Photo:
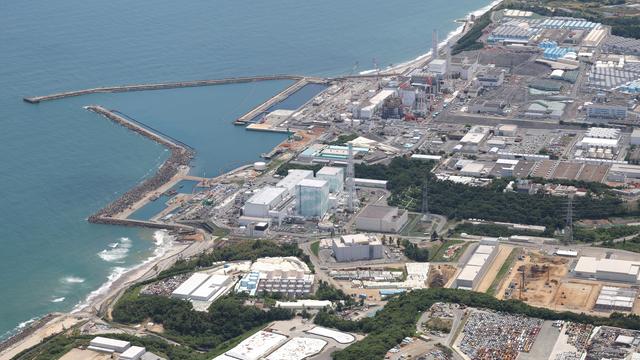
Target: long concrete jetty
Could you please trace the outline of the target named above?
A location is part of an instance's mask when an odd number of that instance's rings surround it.
[[[97,93],[113,93],[167,89],[191,87],[198,87],[229,84],[279,80],[300,80],[305,78],[310,82],[318,82],[323,83],[327,81],[326,79],[313,77],[306,77],[298,75],[284,75],[272,75],[245,77],[238,77],[219,79],[198,80],[174,82],[143,84],[126,85],[105,87],[99,87],[87,89],[57,93],[43,96],[28,97],[22,98],[26,102],[36,104],[41,102],[66,98]]]
[[[305,78],[302,78],[279,93],[264,102],[240,117],[235,120],[234,124],[239,125],[245,125],[249,122],[254,118],[264,112],[269,108],[274,105],[286,99],[291,95],[310,83],[309,79]]]
[[[93,105],[85,107],[88,110],[97,113],[117,123],[154,141],[165,146],[171,151],[171,155],[161,166],[155,174],[125,193],[116,200],[89,217],[88,221],[93,223],[114,224],[126,225],[126,224],[151,227],[164,227],[157,224],[146,222],[133,222],[129,220],[115,219],[114,216],[130,208],[142,199],[149,193],[157,189],[172,179],[182,167],[188,166],[194,154],[192,150],[172,140],[157,134],[149,130],[136,122],[100,106]]]

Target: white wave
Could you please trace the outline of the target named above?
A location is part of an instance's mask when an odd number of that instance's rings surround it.
[[[132,245],[130,238],[123,237],[116,243],[112,243],[107,246],[110,248],[102,250],[97,255],[102,259],[107,262],[117,262],[122,263],[122,260],[126,258]]]
[[[82,301],[75,305],[71,313],[75,313],[81,310],[89,303],[98,296],[106,293],[113,284],[116,281],[127,272],[135,270],[161,257],[170,249],[173,244],[174,237],[168,234],[168,232],[163,230],[154,231],[154,242],[156,246],[151,256],[141,263],[128,268],[122,267],[114,267],[108,276],[107,281],[100,286],[100,287],[89,294],[84,301]],[[130,248],[130,240],[127,238],[122,238],[120,243],[122,244],[122,240],[127,239]]]
[[[63,282],[70,284],[82,283],[86,281],[84,280],[86,279],[78,277],[74,276],[67,276],[62,279]]]
[[[56,303],[63,302],[65,299],[65,297],[61,297],[57,298],[51,300],[52,303]]]
[[[26,321],[19,323],[17,327],[15,327],[19,330],[22,329],[26,327],[32,323],[38,320],[39,319],[37,316]]]
[[[407,61],[401,63],[396,65],[390,66],[384,69],[370,69],[359,72],[360,75],[366,75],[375,73],[377,71],[392,71],[403,67],[411,63],[426,59],[432,55],[431,49],[428,53],[422,54],[411,60]],[[448,33],[446,38],[438,43],[438,49],[440,49],[447,45],[450,40],[461,33],[464,29],[464,25],[460,25],[454,30]],[[467,14],[466,18],[468,18],[472,15],[478,17],[482,15],[488,11],[495,6],[504,1],[502,0],[495,0],[488,5],[477,10],[471,12]]]

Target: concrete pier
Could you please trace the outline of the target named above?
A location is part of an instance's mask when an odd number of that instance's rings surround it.
[[[121,86],[101,87],[73,91],[63,92],[42,96],[28,97],[22,98],[26,102],[36,104],[41,102],[97,93],[114,93],[136,91],[141,91],[167,89],[191,87],[198,87],[251,82],[281,80],[302,80],[305,76],[295,75],[266,75],[264,76],[238,77],[219,79],[198,80],[188,81],[146,84],[122,85]],[[326,79],[319,78],[307,77],[308,82],[326,82]]]
[[[245,125],[249,122],[254,118],[264,112],[272,106],[287,99],[291,95],[301,89],[306,85],[310,83],[309,79],[305,78],[302,78],[276,95],[272,97],[266,101],[235,120],[234,124],[239,125]]]

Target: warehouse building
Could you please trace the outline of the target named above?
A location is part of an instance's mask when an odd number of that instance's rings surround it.
[[[222,295],[227,289],[225,286],[230,282],[230,277],[225,275],[215,275],[211,275],[202,285],[200,285],[197,289],[191,293],[190,297],[192,300],[205,301],[212,301],[216,299]]]
[[[202,273],[195,273],[192,275],[172,292],[172,297],[181,299],[185,299],[189,298],[189,295],[193,292],[205,282],[209,277],[209,275]]]
[[[574,269],[574,273],[576,277],[586,278],[607,281],[611,281],[631,283],[635,284],[640,282],[640,261],[633,261],[613,259],[600,259],[584,256],[579,258],[577,263]]]
[[[340,167],[331,167],[325,166],[319,170],[316,174],[316,178],[320,180],[324,180],[328,182],[329,186],[329,191],[332,193],[338,193],[343,191],[344,187],[344,169]]]
[[[632,311],[637,294],[636,289],[615,287],[607,286],[603,286],[598,297],[594,308],[595,310],[614,311]]]
[[[478,284],[490,266],[497,253],[498,247],[497,245],[490,245],[480,244],[469,259],[458,276],[455,281],[455,287],[468,290],[473,290]]]
[[[622,164],[615,163],[611,165],[609,172],[607,176],[607,180],[611,181],[620,182],[625,182],[629,179],[640,179],[640,165]]]
[[[295,187],[296,205],[296,210],[297,214],[306,218],[322,218],[329,208],[329,183],[324,180],[318,180],[306,178],[298,183]]]
[[[259,218],[269,218],[269,212],[282,202],[287,194],[287,189],[283,187],[266,187],[261,189],[247,200],[242,209],[244,216]]]
[[[173,291],[171,297],[175,298],[202,301],[213,301],[221,296],[229,289],[232,280],[228,275],[217,274],[211,275],[204,273],[194,273],[191,277],[184,282],[177,288]]]
[[[332,240],[332,249],[335,257],[338,262],[379,259],[383,257],[383,244],[377,236],[364,234],[355,234],[353,235],[343,235],[338,238]]]
[[[122,353],[126,351],[130,346],[130,342],[126,341],[107,338],[98,336],[91,340],[89,344],[88,349],[90,350],[107,353]]]
[[[622,104],[593,103],[590,103],[585,106],[588,118],[605,119],[625,119],[627,116],[627,106]]]
[[[404,227],[408,220],[408,214],[406,210],[395,207],[376,205],[368,205],[357,215],[355,223],[357,230],[376,232],[396,233]]]

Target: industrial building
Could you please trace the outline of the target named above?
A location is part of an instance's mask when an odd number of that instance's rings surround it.
[[[310,358],[319,353],[320,353],[327,343],[325,340],[315,338],[303,337],[295,337],[269,355],[265,360],[301,360]]]
[[[613,259],[600,259],[584,256],[579,258],[577,263],[573,271],[576,277],[586,278],[607,281],[623,282],[636,284],[640,282],[640,261],[633,261]]]
[[[329,186],[329,191],[332,193],[341,193],[344,189],[344,169],[340,167],[331,167],[325,166],[319,170],[316,174],[316,178],[320,180],[324,180],[328,182]]]
[[[91,340],[88,347],[89,350],[108,353],[122,353],[126,351],[130,346],[130,342],[126,341],[107,338],[98,336]]]
[[[634,179],[635,180],[640,179],[640,165],[623,164],[613,163],[606,178],[610,181],[621,182],[625,182],[630,179]]]
[[[210,276],[207,280],[194,291],[190,295],[191,300],[205,301],[211,301],[221,296],[226,290],[225,285],[229,283],[230,279],[229,276],[216,274]]]
[[[480,244],[469,259],[459,274],[455,281],[455,287],[470,290],[474,289],[478,284],[490,266],[497,253],[498,247],[497,243],[494,245]]]
[[[186,299],[200,301],[213,301],[223,295],[228,289],[232,279],[228,275],[217,274],[211,275],[204,273],[195,273],[172,292],[171,297],[181,299]]]
[[[297,214],[306,218],[319,218],[323,217],[329,208],[329,183],[324,180],[318,180],[305,178],[295,186],[296,208]]]
[[[589,118],[610,119],[625,119],[627,116],[627,106],[620,104],[594,103],[589,103],[585,105],[587,115]]]
[[[380,109],[386,99],[396,94],[396,89],[383,89],[371,98],[368,101],[364,106],[359,106],[354,108],[353,117],[361,119],[371,119],[376,112]]]
[[[295,193],[295,188],[298,183],[305,179],[313,178],[313,171],[309,170],[294,169],[290,169],[286,177],[279,181],[276,185],[276,187],[285,188],[289,194],[294,195]]]
[[[478,74],[476,79],[478,83],[485,87],[499,87],[503,85],[504,79],[504,72],[502,69],[490,68],[482,71]]]
[[[332,244],[332,249],[335,257],[338,262],[365,260],[379,259],[383,257],[383,244],[377,236],[364,234],[355,234],[353,235],[343,235],[338,238],[333,239]]]
[[[121,354],[120,353],[119,359],[122,360],[136,360],[141,359],[141,357],[145,354],[146,350],[144,347],[134,346],[130,346],[126,351]]]
[[[328,300],[318,300],[304,299],[306,300],[301,300],[286,302],[277,301],[275,307],[278,307],[282,308],[296,311],[303,310],[321,310],[325,308],[333,308],[333,303]]]
[[[314,275],[311,274],[307,265],[299,259],[294,257],[270,257],[257,259],[251,266],[250,272],[244,275],[237,284],[235,290],[238,292],[244,292],[252,296],[263,293],[278,293],[285,297],[292,298],[306,296],[313,292]]]
[[[607,286],[603,286],[599,294],[594,308],[595,310],[616,311],[632,311],[637,294],[636,289],[615,287]]]
[[[259,218],[269,218],[269,212],[273,209],[280,203],[281,203],[288,194],[286,187],[266,187],[261,189],[247,200],[242,209],[244,216]]]
[[[287,339],[287,337],[283,335],[271,332],[261,330],[246,339],[220,357],[226,356],[234,359],[243,360],[257,360],[261,359],[282,345]]]
[[[395,207],[376,205],[368,205],[358,214],[355,221],[356,229],[364,231],[378,232],[395,233],[399,231],[404,227],[408,220],[408,214],[406,210],[399,209]]]
[[[202,273],[195,273],[192,275],[172,292],[172,297],[182,299],[188,299],[189,295],[204,283],[209,277],[209,275]]]

